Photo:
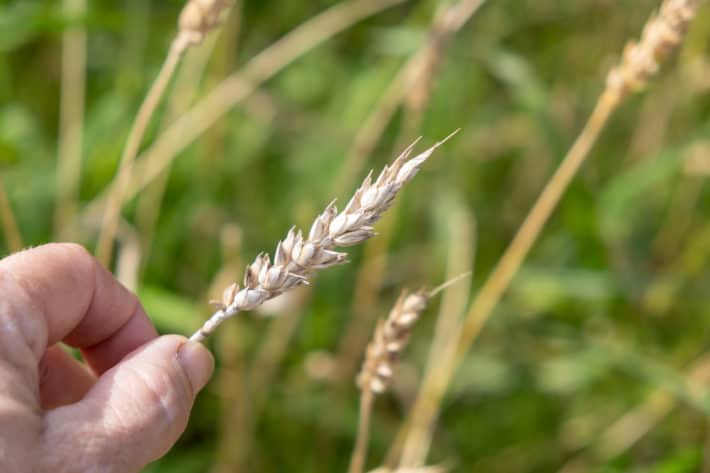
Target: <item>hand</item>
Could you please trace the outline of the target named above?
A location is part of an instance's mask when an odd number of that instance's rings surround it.
[[[4,473],[85,473],[89,472],[132,473],[165,454],[184,430],[196,393],[204,387],[213,370],[213,358],[204,347],[179,336],[158,336],[136,297],[123,287],[80,246],[72,244],[50,244],[0,259],[0,470]],[[88,367],[79,362],[57,345],[60,341],[80,349]]]

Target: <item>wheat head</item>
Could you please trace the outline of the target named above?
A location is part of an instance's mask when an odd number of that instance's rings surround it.
[[[413,326],[427,307],[430,295],[426,292],[420,291],[409,294],[405,291],[400,296],[397,302],[385,320],[379,322],[372,340],[368,346],[362,368],[357,378],[357,383],[363,391],[368,390],[375,394],[381,394],[387,390],[393,373],[393,368],[402,352],[408,343]]]
[[[224,291],[222,299],[217,305],[219,310],[190,338],[195,341],[202,341],[208,336],[225,320],[243,311],[252,310],[268,300],[298,286],[307,285],[311,274],[318,270],[338,265],[347,261],[347,253],[337,251],[338,247],[354,246],[375,235],[373,225],[392,204],[394,199],[404,184],[412,179],[434,150],[453,135],[435,144],[420,154],[410,159],[410,155],[416,142],[411,145],[391,164],[386,166],[374,181],[370,173],[340,213],[333,202],[316,218],[307,235],[292,227],[285,238],[277,244],[273,259],[266,253],[261,253],[246,269],[242,288],[235,282]]]
[[[690,23],[696,15],[700,0],[665,0],[661,6],[659,12],[647,21],[639,41],[632,41],[628,43],[624,50],[621,62],[608,73],[606,86],[608,91],[616,96],[619,100],[645,87],[649,79],[658,73],[661,62],[676,48],[680,45],[684,38]]]
[[[178,36],[182,38],[186,46],[200,44],[208,34],[219,25],[224,15],[232,5],[233,0],[190,0],[183,8],[180,14],[178,22],[179,28]]]

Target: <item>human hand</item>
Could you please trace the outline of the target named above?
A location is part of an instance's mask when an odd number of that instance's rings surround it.
[[[179,336],[158,336],[136,297],[123,287],[80,246],[72,244],[50,244],[19,253],[0,260],[0,470],[4,473],[88,473],[132,473],[165,454],[185,429],[195,395],[207,382],[213,370],[213,359],[206,348]],[[81,364],[57,345],[60,341],[80,349],[89,368]]]

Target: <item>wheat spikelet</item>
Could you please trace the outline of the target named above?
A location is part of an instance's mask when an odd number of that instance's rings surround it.
[[[370,172],[342,212],[338,211],[333,201],[314,221],[307,236],[295,228],[291,229],[283,240],[278,243],[272,260],[268,254],[262,253],[247,267],[244,277],[244,288],[234,283],[224,291],[222,301],[217,303],[218,310],[190,339],[201,342],[208,336],[225,320],[245,310],[252,310],[268,300],[296,287],[308,284],[309,277],[314,271],[338,265],[347,261],[347,254],[336,249],[357,244],[375,235],[373,225],[391,205],[402,186],[413,178],[423,164],[440,145],[450,138],[453,134],[413,158],[409,158],[415,143],[411,145],[390,165],[386,166],[374,182]]]
[[[621,62],[608,73],[607,80],[607,90],[616,95],[620,99],[644,87],[650,78],[658,72],[661,63],[683,40],[691,20],[695,17],[700,0],[665,0],[661,6],[658,14],[650,18],[646,24],[639,41],[631,41],[625,48]]]
[[[379,394],[385,392],[389,386],[393,372],[393,368],[407,344],[413,327],[427,306],[430,295],[422,290],[409,294],[403,292],[385,321],[379,321],[372,340],[368,346],[362,368],[357,378],[357,382],[361,390]]]
[[[199,44],[204,40],[205,36],[219,25],[221,20],[225,13],[232,5],[232,0],[190,0],[185,6],[180,14],[178,23],[179,27],[179,36],[183,38],[186,46]]]

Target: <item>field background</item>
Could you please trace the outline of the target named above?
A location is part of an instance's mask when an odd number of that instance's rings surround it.
[[[363,132],[404,63],[426,43],[433,19],[449,2],[411,0],[365,19],[307,52],[262,85],[176,157],[167,178],[159,178],[126,207],[114,270],[138,293],[161,332],[190,334],[210,312],[208,303],[259,251],[270,250],[293,223],[305,228],[332,198],[346,199],[369,168],[378,169],[420,134],[420,149],[461,128],[403,192],[400,203],[378,227],[381,236],[351,251],[351,264],[320,273],[311,288],[268,307],[269,317],[239,316],[209,342],[219,361],[215,379],[199,397],[188,431],[167,457],[145,470],[152,473],[233,472],[345,472],[355,434],[358,395],[353,376],[376,318],[386,314],[402,287],[436,286],[450,274],[476,267],[470,290],[463,282],[448,308],[459,311],[490,271],[546,181],[586,120],[606,76],[629,38],[637,37],[657,0],[489,0],[440,50],[431,77],[411,89],[373,137],[371,149],[363,145]],[[707,56],[710,8],[703,8],[682,49],[647,90],[628,101],[614,117],[450,386],[444,401],[429,460],[458,472],[552,472],[574,460],[578,472],[710,472],[710,401],[703,386],[710,362],[702,358],[710,347],[710,195],[704,183],[710,171],[710,63]],[[0,171],[26,245],[70,238],[94,248],[98,220],[90,217],[55,225],[62,34],[69,28],[85,28],[88,35],[85,114],[79,206],[82,210],[110,183],[135,112],[159,68],[175,30],[182,1],[93,0],[86,15],[69,20],[55,1],[0,1]],[[328,0],[239,1],[219,35],[189,53],[167,99],[150,126],[145,148],[192,103],[293,28],[337,2]],[[429,354],[440,299],[436,300],[416,330],[392,391],[376,403],[369,466],[381,464],[409,410]]]

